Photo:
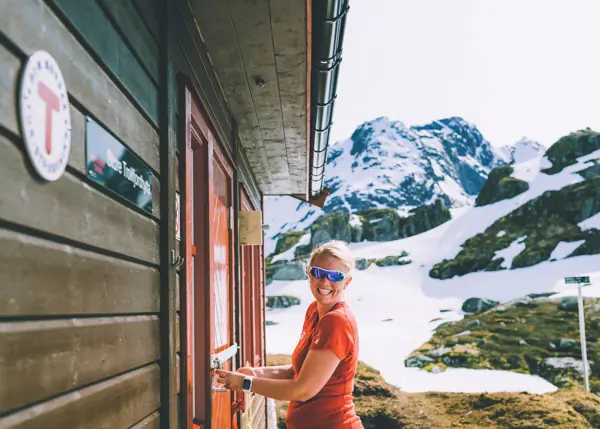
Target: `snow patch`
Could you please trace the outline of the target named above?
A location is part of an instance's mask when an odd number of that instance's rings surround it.
[[[436,374],[411,368],[401,378],[386,379],[390,383],[398,385],[402,391],[411,393],[430,392],[494,393],[499,392],[525,392],[536,394],[555,392],[558,388],[546,380],[538,376],[498,370],[492,370],[457,368],[451,368]]]
[[[544,359],[545,363],[555,368],[569,369],[573,369],[583,375],[584,369],[583,361],[572,357],[552,357]],[[588,371],[592,372],[591,371],[590,362],[588,362]]]
[[[579,223],[578,226],[583,230],[597,229],[600,230],[600,213],[598,213]]]
[[[493,260],[500,258],[502,258],[505,260],[501,263],[501,267],[508,269],[511,269],[513,259],[521,253],[526,247],[524,241],[527,236],[523,236],[513,241],[508,247],[499,251],[496,251]]]
[[[559,260],[565,258],[575,251],[579,246],[585,242],[585,240],[581,240],[573,242],[559,242],[553,251],[549,259],[551,260],[554,259]]]

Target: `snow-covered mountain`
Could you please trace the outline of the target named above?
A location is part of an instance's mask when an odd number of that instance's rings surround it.
[[[340,210],[352,213],[373,208],[395,208],[403,217],[413,208],[433,203],[437,198],[442,198],[448,206],[455,208],[472,205],[490,171],[496,166],[510,163],[516,159],[520,160],[541,149],[538,144],[529,140],[521,140],[515,147],[493,148],[474,125],[458,117],[437,120],[425,125],[408,127],[399,121],[392,121],[385,116],[361,124],[354,132],[351,137],[331,147],[328,153],[325,186],[331,190],[323,210],[289,197],[271,197],[265,199],[266,222],[270,227],[266,242],[268,255],[274,248],[273,236],[290,229],[304,229],[324,213]]]
[[[324,208],[326,212],[345,209],[351,212],[380,207],[394,207],[400,210],[431,203],[438,197],[442,197],[448,205],[457,207],[468,204],[481,188],[489,171],[501,161],[476,127],[459,118],[442,119],[420,127],[408,127],[398,121],[390,121],[386,116],[361,124],[350,138],[331,148],[328,157],[326,185],[332,192]]]
[[[523,137],[514,144],[501,147],[496,149],[496,154],[508,164],[512,163],[516,164],[525,162],[541,156],[544,154],[547,148],[541,144],[527,137]]]

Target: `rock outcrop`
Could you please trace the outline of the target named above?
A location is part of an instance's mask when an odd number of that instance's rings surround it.
[[[529,189],[529,183],[510,176],[513,172],[512,166],[497,167],[491,171],[476,200],[475,206],[483,206],[495,203],[507,199],[509,199],[521,194]]]

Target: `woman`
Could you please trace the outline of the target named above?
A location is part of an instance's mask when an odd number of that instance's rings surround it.
[[[242,368],[236,373],[218,369],[219,381],[232,390],[244,390],[278,400],[290,401],[286,422],[288,429],[363,429],[360,418],[356,415],[352,395],[358,358],[358,334],[356,321],[343,297],[346,289],[352,280],[351,273],[355,266],[355,257],[347,244],[341,241],[330,241],[316,247],[311,254],[308,269],[310,288],[315,300],[307,309],[301,337],[292,355],[292,364],[276,367]]]

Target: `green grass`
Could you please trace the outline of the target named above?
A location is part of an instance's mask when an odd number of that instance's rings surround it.
[[[470,315],[458,322],[447,324],[436,331],[431,340],[410,355],[424,355],[434,360],[425,369],[456,367],[505,370],[541,376],[560,388],[582,387],[582,375],[575,370],[555,368],[545,363],[543,359],[570,357],[581,360],[577,309],[573,311],[559,310],[561,299],[542,298],[534,300],[523,300],[519,304],[505,308],[497,307],[484,313]],[[591,384],[593,391],[600,392],[600,305],[600,299],[585,299],[586,323],[586,342],[590,361],[594,361],[592,367]],[[576,339],[576,345],[568,350],[557,349],[561,339]],[[481,324],[476,327],[466,327],[467,323],[477,319]],[[439,357],[434,351],[443,347],[449,349]]]

